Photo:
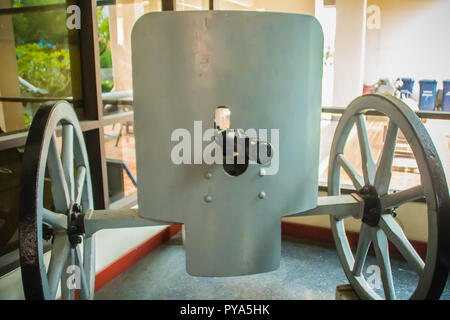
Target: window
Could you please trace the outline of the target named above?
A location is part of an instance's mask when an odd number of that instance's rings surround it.
[[[103,105],[103,114],[107,116],[122,115],[120,119],[104,127],[104,142],[108,183],[108,195],[110,203],[121,202],[127,203],[127,199],[130,199],[129,205],[136,203],[136,193],[137,189],[136,180],[136,161],[133,124],[132,68],[131,53],[131,32],[136,21],[145,13],[161,10],[161,1],[149,1],[137,0],[133,2],[127,1],[116,1],[113,5],[98,6],[97,11],[99,35],[99,46]]]
[[[89,1],[82,2],[57,0],[1,0],[0,5],[0,67],[2,71],[0,75],[0,243],[0,275],[18,265],[18,220],[20,181],[23,154],[29,128],[37,111],[42,104],[48,101],[66,100],[72,103],[86,133],[89,152],[92,159],[91,168],[101,176],[101,159],[97,156],[101,153],[98,127],[88,125],[82,120],[100,120],[96,115],[96,98],[86,88],[96,87],[83,79],[83,75],[95,82],[95,75],[91,76],[92,69],[80,63],[92,48],[86,41],[84,46],[79,45],[88,32],[92,32],[91,28],[85,26],[81,29],[68,29],[66,22],[68,17],[66,10],[67,5],[77,3],[89,19]],[[53,201],[46,187],[44,206],[50,207]],[[105,205],[98,193],[97,202],[100,208]],[[102,189],[100,182],[96,187],[97,191]]]
[[[0,18],[2,45],[0,52],[0,61],[2,61],[2,72],[0,76],[0,132],[9,132],[20,131],[28,128],[40,104],[48,100],[68,99],[72,101],[83,98],[77,93],[77,83],[72,81],[73,75],[80,73],[76,59],[70,49],[69,38],[69,31],[66,26],[67,15],[64,1],[20,0],[0,1]]]

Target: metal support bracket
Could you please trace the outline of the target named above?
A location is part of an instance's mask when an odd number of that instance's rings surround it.
[[[340,219],[352,216],[357,219],[362,219],[364,212],[364,201],[357,193],[349,195],[333,196],[319,197],[317,207],[308,211],[294,214],[286,217],[300,217],[309,216],[330,215]]]
[[[91,210],[86,213],[84,222],[86,235],[92,235],[101,230],[110,229],[118,229],[138,227],[159,226],[166,226],[171,225],[170,223],[159,221],[144,219],[140,217],[138,209],[130,209],[126,210]]]

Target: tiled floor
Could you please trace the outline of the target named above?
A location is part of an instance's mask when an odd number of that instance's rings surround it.
[[[316,243],[300,242],[292,239],[283,239],[281,269],[270,273],[250,276],[230,278],[199,278],[189,276],[185,270],[185,253],[179,235],[144,258],[135,265],[108,284],[96,294],[96,299],[101,300],[111,299],[120,300],[156,300],[177,299],[181,300],[190,299],[194,300],[211,299],[227,300],[242,299],[255,299],[270,300],[274,299],[289,300],[334,300],[336,286],[348,283],[333,247],[321,245]],[[407,298],[417,280],[403,261],[392,261],[397,297],[402,298]],[[447,286],[441,299],[450,299],[450,282]],[[367,266],[376,263],[374,257],[369,256]]]

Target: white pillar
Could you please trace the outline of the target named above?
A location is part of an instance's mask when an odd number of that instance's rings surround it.
[[[335,61],[334,88],[334,98],[333,105],[340,107],[347,106],[351,101],[362,94],[364,78],[365,41],[366,29],[366,16],[367,0],[336,0],[336,29],[335,52],[334,63]]]

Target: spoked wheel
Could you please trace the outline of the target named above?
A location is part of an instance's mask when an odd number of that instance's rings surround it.
[[[332,230],[339,258],[349,282],[358,295],[364,299],[391,299],[397,299],[394,276],[400,274],[392,267],[389,252],[389,242],[396,247],[406,261],[417,281],[417,286],[408,293],[409,299],[438,299],[444,289],[449,271],[450,251],[450,233],[448,229],[450,222],[449,192],[443,169],[433,143],[421,121],[409,107],[396,98],[377,95],[365,95],[352,102],[343,115],[337,127],[331,150],[328,179],[329,191],[330,196],[340,195],[340,178],[341,168],[347,173],[359,195],[364,199],[365,205],[364,215],[361,220],[361,228],[356,251],[353,255],[346,232],[344,220],[331,217]],[[428,233],[426,257],[423,261],[407,238],[393,214],[396,207],[420,199],[425,199],[427,208]],[[396,193],[389,193],[395,148],[400,128],[413,152],[420,172],[422,184]],[[384,146],[377,166],[373,159],[366,126],[365,111],[376,110],[390,118]],[[344,156],[344,149],[353,126],[356,125],[361,153],[362,177]],[[363,269],[371,243],[373,246],[382,284],[378,293],[364,274]]]
[[[93,209],[92,187],[87,153],[81,129],[75,113],[70,105],[64,101],[54,104],[42,106],[36,114],[29,133],[24,156],[21,183],[21,195],[19,221],[20,257],[23,286],[26,299],[55,299],[60,289],[62,299],[74,299],[76,289],[81,299],[92,299],[94,294],[95,266],[95,248],[94,238],[84,236],[83,215],[87,210]],[[51,182],[51,193],[53,197],[53,207],[44,208],[44,181],[47,177],[47,172]],[[61,130],[62,136],[61,153],[58,149],[56,130]],[[44,255],[46,248],[51,248],[49,252]],[[50,254],[50,262],[46,263]]]

